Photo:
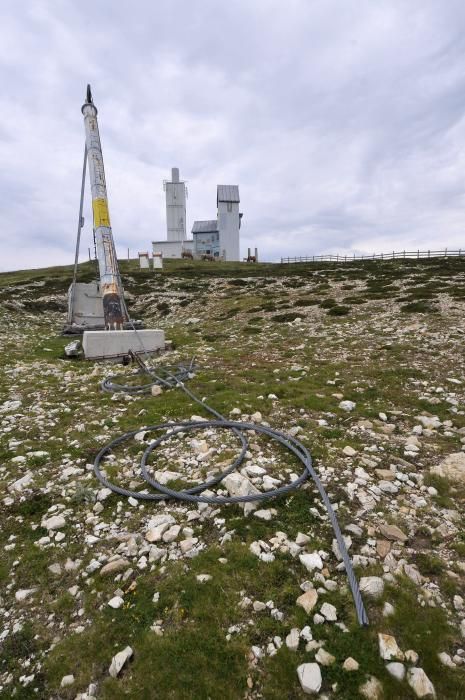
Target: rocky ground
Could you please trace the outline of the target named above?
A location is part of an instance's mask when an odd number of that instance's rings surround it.
[[[64,323],[69,267],[0,274],[0,466],[1,494],[0,698],[55,698],[89,700],[95,698],[254,699],[333,698],[465,698],[465,531],[463,525],[465,485],[465,384],[464,369],[465,263],[460,259],[335,265],[270,265],[169,263],[163,274],[137,270],[134,262],[121,265],[131,312],[151,326],[164,328],[175,349],[155,362],[172,364],[196,356],[196,371],[188,386],[226,416],[271,426],[297,436],[310,450],[338,516],[361,588],[371,625],[359,627],[341,558],[323,503],[311,482],[285,497],[250,506],[198,506],[169,501],[150,503],[116,495],[98,483],[91,467],[97,451],[119,433],[137,429],[136,438],[118,447],[105,462],[105,473],[127,489],[144,490],[138,459],[154,435],[146,427],[159,422],[209,416],[178,390],[165,390],[158,396],[109,395],[100,391],[99,382],[116,368],[64,357],[65,339],[57,334]],[[226,431],[209,429],[169,439],[150,461],[158,480],[180,487],[201,481],[221,469],[238,453],[237,439]],[[288,451],[253,432],[243,468],[213,491],[218,494],[266,491],[295,479],[300,466]],[[81,280],[92,279],[93,267],[82,265]]]

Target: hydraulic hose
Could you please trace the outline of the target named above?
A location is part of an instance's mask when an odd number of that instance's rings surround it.
[[[124,391],[131,393],[147,392],[156,384],[169,388],[178,387],[191,399],[216,418],[215,419],[198,421],[166,422],[127,432],[115,438],[100,450],[94,461],[94,472],[99,481],[106,487],[120,495],[146,501],[158,501],[172,499],[192,503],[205,503],[215,505],[255,502],[286,495],[301,485],[310,477],[316,486],[326,508],[346,571],[355,606],[359,625],[369,625],[368,619],[358,584],[342,533],[334,510],[318,474],[314,469],[310,452],[298,439],[266,426],[259,424],[229,420],[198,397],[186,387],[183,380],[189,377],[193,367],[193,359],[189,367],[180,364],[176,369],[158,368],[156,372],[151,368],[141,369],[137,374],[146,373],[150,378],[149,382],[137,386],[136,392],[133,385],[120,384],[115,377],[109,377],[102,382],[102,389],[107,392]],[[206,429],[207,428],[231,430],[238,439],[241,446],[240,452],[227,469],[217,474],[207,481],[188,489],[180,490],[171,489],[155,480],[150,471],[148,460],[157,447],[177,434]],[[244,460],[248,447],[248,441],[245,434],[249,431],[262,434],[277,442],[292,453],[303,466],[303,472],[298,478],[286,485],[264,492],[240,496],[200,495],[218,484],[229,474],[238,469]],[[145,480],[156,492],[139,491],[129,490],[112,483],[104,474],[101,467],[102,461],[115,447],[131,439],[142,430],[146,432],[165,431],[162,435],[150,443],[143,454],[141,462],[141,474]]]

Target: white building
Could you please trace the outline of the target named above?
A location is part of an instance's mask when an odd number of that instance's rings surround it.
[[[154,255],[161,255],[165,258],[181,258],[183,252],[193,252],[193,240],[186,240],[186,208],[187,190],[185,181],[180,181],[179,174],[179,169],[174,167],[171,174],[171,181],[164,181],[164,190],[166,194],[166,210],[167,232],[167,241],[152,241],[153,251]]]
[[[219,236],[220,254],[223,260],[230,261],[240,261],[240,253],[239,232],[241,224],[242,215],[239,211],[239,205],[240,201],[239,192],[239,187],[236,185],[217,185],[217,216]]]
[[[171,181],[164,181],[164,189],[166,193],[166,209],[167,231],[167,241],[184,241],[186,238],[186,202],[187,194],[186,183],[179,180],[179,169],[173,166]]]
[[[195,221],[192,230],[193,240],[186,240],[186,202],[187,192],[185,182],[179,180],[179,168],[172,168],[172,180],[163,184],[166,194],[167,241],[153,241],[153,253],[168,258],[181,258],[183,253],[190,253],[197,258],[207,255],[219,260],[240,261],[240,253],[239,232],[243,215],[239,211],[240,198],[238,185],[217,185],[217,220]]]

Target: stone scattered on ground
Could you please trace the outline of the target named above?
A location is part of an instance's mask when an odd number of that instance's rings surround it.
[[[109,671],[110,676],[116,678],[119,674],[124,666],[127,662],[133,655],[133,650],[129,645],[121,651],[116,654],[112,659]]]
[[[298,677],[303,691],[308,694],[316,694],[320,691],[322,683],[322,677],[320,668],[317,663],[303,663],[297,669]]]

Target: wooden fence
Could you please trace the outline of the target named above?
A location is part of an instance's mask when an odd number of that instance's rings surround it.
[[[415,251],[406,251],[368,255],[345,255],[333,254],[309,256],[291,257],[285,257],[280,259],[282,264],[295,263],[322,262],[348,262],[360,260],[381,260],[404,259],[419,259],[439,257],[461,257],[465,256],[465,249],[453,250],[446,249],[441,250]]]

